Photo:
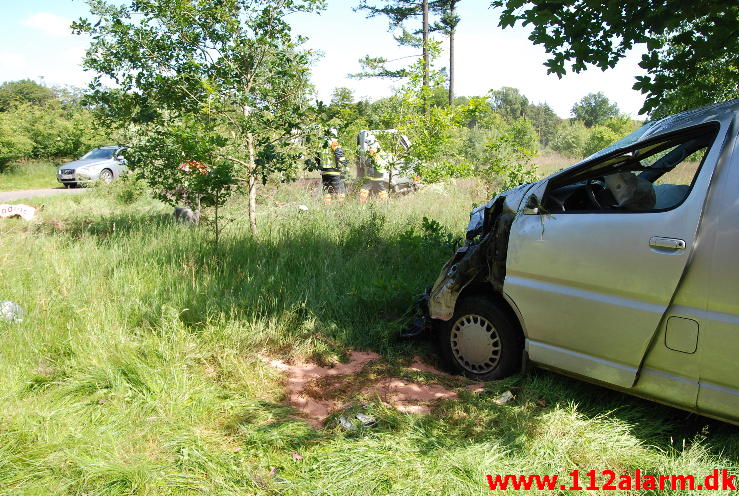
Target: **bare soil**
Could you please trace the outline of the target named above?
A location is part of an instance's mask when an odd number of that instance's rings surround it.
[[[424,372],[423,382],[388,375],[388,369],[380,363],[377,353],[352,351],[347,362],[326,366],[303,362],[289,364],[279,360],[270,360],[269,364],[286,374],[286,400],[293,407],[315,428],[320,428],[331,414],[358,400],[365,399],[375,399],[402,412],[417,414],[429,413],[437,402],[442,399],[453,400],[458,398],[458,390],[465,390],[480,394],[483,390],[483,384],[477,383],[473,384],[445,373],[415,357],[410,365],[401,369],[405,372]],[[466,384],[459,387],[450,387],[449,382]]]

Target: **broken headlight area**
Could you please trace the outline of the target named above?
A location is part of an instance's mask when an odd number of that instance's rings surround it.
[[[487,205],[481,205],[474,208],[470,214],[470,220],[467,227],[466,232],[466,239],[471,240],[480,234],[484,221],[485,216],[485,212]]]
[[[516,209],[522,195],[522,189],[518,188],[497,197],[486,204],[475,208],[471,213],[466,236],[467,240],[464,246],[460,247],[442,269],[440,274],[429,293],[428,302],[428,314],[432,319],[449,320],[453,315],[458,297],[465,288],[475,281],[488,282],[494,291],[502,291],[505,274],[505,264],[510,228],[514,218]]]

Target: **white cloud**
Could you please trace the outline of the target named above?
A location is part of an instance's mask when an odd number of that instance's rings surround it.
[[[70,36],[71,34],[70,26],[71,22],[65,18],[52,13],[43,12],[39,12],[21,21],[21,24],[41,31],[50,36],[57,37],[63,37]]]
[[[0,73],[2,76],[3,80],[13,80],[27,78],[33,78],[37,75],[31,72],[34,72],[28,59],[19,53],[8,51],[0,51]]]
[[[80,65],[84,53],[85,47],[75,40],[65,41],[56,49],[51,51],[24,53],[14,51],[0,50],[0,82],[24,79],[30,79],[51,86],[63,85],[84,86],[90,81],[91,74],[84,72]]]

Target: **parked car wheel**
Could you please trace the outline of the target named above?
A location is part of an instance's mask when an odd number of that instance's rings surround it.
[[[523,338],[504,313],[489,298],[474,296],[458,301],[454,316],[449,321],[441,323],[438,328],[438,337],[442,355],[453,372],[459,373],[475,380],[491,380],[504,378],[518,371],[520,367],[523,344]]]
[[[104,169],[99,173],[99,178],[103,183],[108,184],[112,182],[114,178],[112,171],[108,169]]]

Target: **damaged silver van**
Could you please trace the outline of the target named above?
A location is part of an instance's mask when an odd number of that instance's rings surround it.
[[[472,211],[465,243],[446,264],[428,295],[428,310],[444,356],[454,370],[475,379],[498,379],[532,365],[547,368],[691,411],[739,423],[739,142],[739,99],[652,121],[624,139],[571,167],[539,181],[509,190]]]

